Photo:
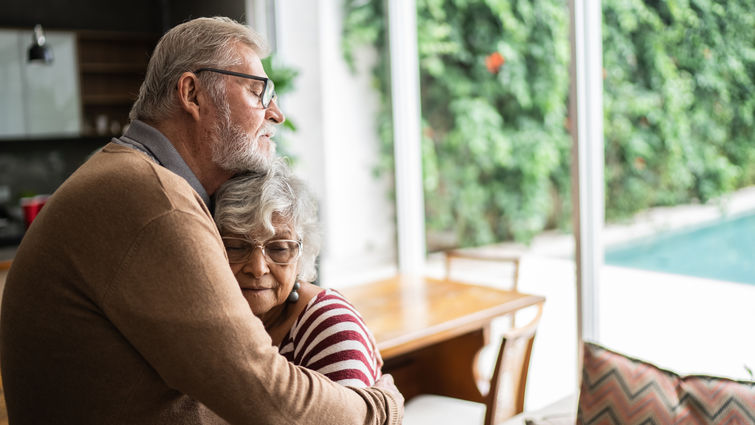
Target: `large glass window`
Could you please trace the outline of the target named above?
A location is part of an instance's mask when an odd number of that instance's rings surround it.
[[[752,305],[755,301],[755,218],[755,175],[755,58],[753,51],[755,5],[751,1],[707,2],[632,2],[603,0],[604,81],[606,200],[606,260],[601,287],[601,339],[610,346],[683,373],[707,373],[751,380],[755,360],[755,343],[738,330],[755,320]]]

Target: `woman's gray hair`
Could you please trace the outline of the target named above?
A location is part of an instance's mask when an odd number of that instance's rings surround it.
[[[282,220],[291,226],[296,234],[302,242],[303,250],[300,260],[300,279],[311,282],[316,278],[315,262],[320,249],[320,237],[316,203],[303,181],[296,177],[282,159],[276,158],[266,172],[252,172],[234,177],[222,185],[215,195],[215,209],[214,218],[221,235],[247,235],[254,232],[263,241],[273,236],[275,232],[274,224],[279,224],[278,220]]]
[[[178,107],[174,94],[180,76],[185,72],[192,72],[203,67],[225,68],[242,63],[242,59],[232,45],[239,42],[249,46],[262,58],[269,53],[267,45],[262,36],[250,28],[226,17],[195,18],[169,30],[159,41],[149,61],[145,78],[139,90],[138,97],[131,109],[129,116],[131,120],[137,119],[149,122],[158,122],[171,116]],[[225,97],[224,85],[220,84],[222,75],[205,71],[199,76],[200,80],[208,89],[213,100],[216,104]]]

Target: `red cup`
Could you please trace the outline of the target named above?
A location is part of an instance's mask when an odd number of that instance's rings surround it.
[[[49,196],[47,195],[37,195],[39,196],[21,198],[20,202],[23,212],[24,220],[26,228],[28,229],[32,222],[36,217],[46,202]]]

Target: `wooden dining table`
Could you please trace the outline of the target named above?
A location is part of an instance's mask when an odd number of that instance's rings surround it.
[[[482,403],[483,397],[477,383],[476,360],[479,351],[490,343],[490,325],[495,318],[513,314],[528,307],[544,303],[545,297],[485,286],[419,276],[398,275],[387,279],[340,289],[339,290],[357,309],[374,335],[384,361],[383,372],[392,374],[397,386],[407,400],[419,394],[438,394]]]

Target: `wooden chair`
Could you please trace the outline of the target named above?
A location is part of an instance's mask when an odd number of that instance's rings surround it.
[[[512,276],[511,277],[511,286],[506,289],[518,290],[518,285],[520,262],[520,256],[516,254],[502,254],[489,251],[479,251],[455,249],[444,252],[445,259],[444,263],[445,267],[445,276],[447,279],[452,277],[453,273],[453,265],[464,261],[471,262],[495,263],[502,264],[510,264]],[[461,280],[455,277],[454,280]]]
[[[405,410],[404,425],[418,425],[444,423],[476,424],[495,425],[524,411],[525,392],[531,354],[535,335],[543,310],[543,303],[536,305],[536,314],[526,325],[509,329],[503,332],[492,377],[488,378],[475,367],[473,371],[479,392],[479,397],[472,400],[464,400],[435,395],[420,395],[408,401]]]
[[[530,360],[535,336],[543,310],[543,303],[537,305],[537,312],[534,318],[526,325],[506,331],[502,339],[492,378],[488,381],[490,386],[486,395],[486,412],[485,425],[497,424],[511,417],[524,411],[525,393]]]
[[[444,262],[445,278],[460,281],[473,281],[462,273],[458,272],[453,274],[454,265],[460,266],[465,263],[480,263],[495,264],[503,267],[496,267],[496,271],[504,271],[504,266],[508,266],[511,275],[509,280],[496,276],[495,282],[503,287],[514,291],[518,291],[518,285],[520,266],[520,255],[513,253],[501,254],[503,253],[474,249],[453,249],[444,251]],[[509,317],[511,327],[515,327],[515,315]],[[460,270],[461,266],[456,268]]]
[[[510,319],[510,327],[502,332],[492,375],[484,373],[475,362],[472,372],[477,383],[478,396],[462,399],[436,395],[419,395],[406,403],[404,425],[418,425],[443,423],[478,424],[492,425],[500,423],[524,411],[525,392],[530,360],[534,339],[543,311],[543,303],[536,305],[535,316],[524,325],[517,327],[512,315]],[[445,252],[445,277],[452,280],[475,282],[474,273],[463,273],[463,264],[472,264],[479,262],[502,265],[503,267],[495,266],[496,284],[500,283],[505,289],[518,290],[520,263],[520,256],[515,254],[504,254],[481,250],[451,250]],[[506,269],[510,274],[510,279],[498,273]]]

